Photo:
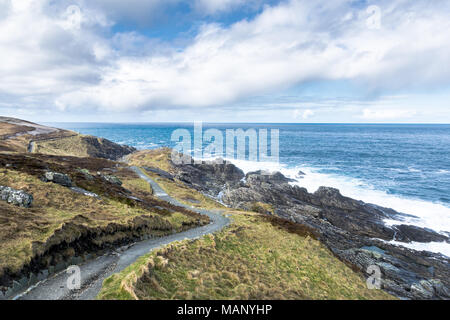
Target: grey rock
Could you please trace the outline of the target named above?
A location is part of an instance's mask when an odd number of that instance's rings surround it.
[[[31,207],[33,201],[33,197],[32,195],[21,190],[17,190],[6,186],[0,186],[0,196],[1,200],[6,201],[11,204],[22,207],[27,208]]]
[[[422,282],[412,284],[411,287],[411,292],[416,296],[419,298],[424,299],[432,299],[434,295],[434,291],[433,287],[427,286],[429,285],[425,282],[421,281]]]
[[[75,192],[81,194],[98,199],[100,199],[100,195],[99,197],[96,193],[90,192],[84,189],[77,187],[71,187],[70,189]]]
[[[54,272],[57,273],[65,269],[66,267],[66,263],[64,262],[60,262],[58,263],[57,263],[54,269]]]
[[[90,170],[84,169],[78,169],[76,170],[83,174],[86,179],[92,181],[94,180],[94,176],[91,175],[89,171]]]
[[[365,273],[368,267],[372,265],[379,266],[383,276],[383,289],[399,297],[409,299],[450,299],[448,292],[450,287],[450,259],[438,254],[422,251],[421,252],[388,243],[394,239],[405,242],[414,241],[422,242],[439,241],[449,241],[448,237],[423,228],[407,226],[386,226],[384,219],[396,219],[401,221],[407,214],[397,212],[391,209],[369,204],[343,196],[338,189],[323,187],[311,194],[304,188],[289,184],[290,180],[280,173],[268,174],[261,172],[252,172],[237,181],[238,176],[231,175],[230,180],[220,174],[214,186],[210,186],[212,182],[211,168],[207,166],[186,165],[178,169],[183,175],[181,180],[190,182],[190,186],[207,194],[212,194],[204,189],[221,191],[221,201],[229,207],[252,211],[252,203],[260,202],[272,205],[275,215],[311,228],[318,233],[319,239],[337,256]],[[440,283],[429,282],[436,278]]]
[[[172,181],[174,180],[174,176],[168,172],[160,169],[159,168],[151,167],[144,167],[145,170],[150,172],[155,173],[160,176],[167,179]]]
[[[55,273],[55,267],[53,266],[49,266],[48,268],[48,272],[50,275]]]
[[[69,176],[65,174],[49,171],[47,172],[46,172],[43,178],[43,181],[50,182],[54,182],[52,183],[58,184],[62,186],[69,187],[69,188],[72,187],[72,182]]]
[[[396,237],[396,241],[409,242],[441,242],[448,241],[448,237],[440,234],[432,230],[426,228],[422,228],[410,225],[398,225],[394,227],[398,231]]]
[[[18,280],[20,281],[18,281],[21,286],[23,287],[27,286],[28,282],[28,278],[26,277],[22,277],[22,278]]]
[[[101,175],[103,174],[99,175],[105,180],[113,184],[120,186],[123,184],[121,180],[115,176],[111,175]]]
[[[234,186],[239,185],[241,181],[245,176],[243,171],[232,164],[228,162],[219,159],[214,161],[205,161],[201,163],[194,163],[190,161],[191,164],[183,164],[179,165],[172,163],[176,173],[174,177],[175,178],[183,182],[189,186],[208,194],[210,196],[217,197],[225,185]]]
[[[38,278],[36,274],[32,273],[30,273],[27,284],[27,286],[31,286],[37,283],[38,282]]]
[[[43,269],[45,270],[40,271],[37,277],[38,281],[41,281],[46,279],[49,275],[49,271],[47,269]]]

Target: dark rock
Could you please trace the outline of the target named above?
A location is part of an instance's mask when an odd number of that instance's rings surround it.
[[[448,241],[448,237],[440,234],[432,230],[415,226],[409,225],[396,225],[395,228],[398,231],[396,237],[395,237],[397,241],[408,242],[439,242]]]
[[[278,172],[268,172],[259,170],[255,172],[251,172],[246,175],[246,183],[248,184],[263,183],[273,183],[277,184],[282,183],[287,183],[295,181],[284,176],[282,173]]]
[[[347,197],[342,196],[339,190],[334,188],[325,187],[321,187],[313,194],[318,200],[321,205],[326,206],[338,208],[344,210],[352,211],[353,210],[357,210],[361,208],[361,202]]]
[[[47,172],[46,172],[43,178],[43,181],[48,182],[52,182],[56,184],[58,184],[65,187],[72,187],[72,182],[69,176],[65,174],[61,173],[53,172],[49,171]]]
[[[300,171],[299,170],[296,176],[298,178],[303,178],[306,174],[304,172]]]
[[[115,176],[111,175],[106,175],[100,174],[100,175],[102,178],[110,183],[120,186],[123,184],[121,180]]]
[[[90,174],[89,170],[85,169],[78,169],[76,170],[83,174],[86,179],[90,181],[93,181],[94,180],[94,176]]]
[[[322,187],[312,194],[308,193],[306,189],[289,184],[289,179],[278,173],[268,175],[261,172],[253,172],[246,175],[245,182],[233,180],[229,183],[222,179],[215,187],[217,191],[224,181],[226,187],[222,189],[221,200],[228,206],[245,210],[253,210],[253,204],[259,202],[272,205],[275,215],[312,228],[320,235],[319,239],[339,258],[356,267],[365,273],[369,266],[378,266],[383,274],[382,285],[385,290],[399,297],[411,299],[449,299],[450,277],[450,260],[442,255],[426,252],[421,252],[390,244],[389,240],[406,241],[428,242],[433,241],[448,241],[448,237],[427,229],[403,225],[391,227],[384,224],[384,218],[401,220],[408,215],[393,210],[342,196],[338,189]],[[196,175],[201,177],[205,174],[202,167],[196,167]],[[197,190],[204,191],[203,187],[192,184]]]
[[[98,199],[100,199],[100,196],[96,195],[98,194],[93,193],[81,188],[77,187],[71,187],[70,189],[75,192],[81,194]]]
[[[9,187],[4,186],[0,186],[0,196],[1,200],[6,201],[11,204],[22,207],[27,208],[31,207],[33,200],[33,196],[21,190],[17,190]]]
[[[149,167],[144,167],[145,170],[156,174],[162,177],[172,181],[174,180],[174,176],[168,172],[160,169],[159,168]]]
[[[113,160],[118,160],[123,157],[137,150],[132,147],[126,145],[122,145],[118,144],[106,139],[92,136],[83,136],[83,141],[89,146],[88,151],[89,156],[93,157],[102,158]]]
[[[176,172],[175,178],[211,196],[216,197],[222,190],[226,183],[230,186],[238,185],[244,177],[243,171],[227,161],[206,161],[197,165],[196,163],[190,164],[180,164],[182,165],[173,164]]]

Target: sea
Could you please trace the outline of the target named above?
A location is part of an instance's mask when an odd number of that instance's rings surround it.
[[[431,229],[441,233],[450,233],[450,125],[401,124],[306,124],[202,123],[203,132],[209,129],[219,130],[225,139],[227,130],[254,130],[258,133],[265,129],[270,137],[271,132],[278,129],[279,157],[277,161],[251,161],[247,159],[228,159],[246,172],[260,170],[279,171],[291,178],[297,179],[295,183],[313,193],[321,186],[336,187],[345,196],[386,207],[414,216],[403,221],[389,220],[384,221],[388,225],[409,224]],[[76,131],[80,133],[104,137],[117,143],[130,145],[140,149],[151,149],[163,147],[175,147],[177,142],[171,139],[175,130],[185,129],[194,137],[194,123],[129,123],[125,124],[95,123],[46,123],[52,126]],[[450,243],[401,243],[401,245],[418,250],[426,250],[450,256]],[[300,179],[299,170],[305,174]]]

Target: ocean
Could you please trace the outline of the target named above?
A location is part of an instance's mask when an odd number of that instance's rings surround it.
[[[405,221],[386,221],[387,225],[403,223],[429,228],[439,232],[450,232],[450,125],[442,125],[346,124],[283,124],[203,123],[203,130],[214,128],[223,132],[227,129],[268,129],[269,133],[271,129],[279,129],[279,162],[260,162],[230,159],[235,164],[246,172],[262,169],[277,170],[294,179],[300,170],[306,175],[296,183],[312,192],[321,186],[338,187],[343,195],[367,202],[394,209],[398,211],[416,216]],[[177,129],[186,129],[193,133],[193,124],[184,123],[120,124],[90,123],[52,123],[48,125],[106,138],[118,143],[130,145],[140,149],[150,149],[162,147],[172,147],[176,144],[170,140],[172,132]],[[440,252],[450,257],[450,245],[445,243],[436,243],[426,244],[413,243],[405,245],[412,248]]]

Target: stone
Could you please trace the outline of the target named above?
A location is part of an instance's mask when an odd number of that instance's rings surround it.
[[[49,266],[48,268],[48,272],[50,275],[55,273],[55,267],[53,266]]]
[[[425,228],[421,228],[416,226],[408,225],[398,225],[394,227],[398,230],[395,240],[405,242],[443,242],[449,239],[448,237],[440,234],[432,230]]]
[[[162,170],[158,168],[152,167],[143,167],[146,171],[154,173],[160,176],[169,180],[173,181],[174,179],[173,175],[166,171]]]
[[[95,193],[87,191],[87,190],[77,187],[71,187],[70,189],[74,192],[98,199],[100,199],[100,196],[99,196]]]
[[[61,262],[57,263],[54,269],[55,271],[55,273],[57,273],[64,270],[66,266],[66,263],[64,262]]]
[[[77,169],[78,172],[82,173],[87,180],[92,181],[94,180],[94,176],[92,176],[89,171],[90,170],[84,169]]]
[[[33,201],[33,197],[32,195],[21,190],[14,189],[6,186],[0,186],[0,196],[1,200],[5,201],[11,204],[21,207],[27,208],[31,207]]]
[[[101,175],[102,178],[107,181],[113,184],[120,186],[122,186],[122,184],[123,184],[121,180],[115,176],[111,175]]]
[[[32,272],[29,276],[27,285],[30,286],[31,286],[35,284],[38,282],[38,279],[37,275]]]
[[[49,273],[50,272],[46,269],[45,269],[41,271],[40,271],[37,277],[38,281],[42,281],[46,279],[48,277]]]
[[[28,278],[26,277],[22,277],[22,278],[18,280],[20,281],[18,281],[21,286],[23,287],[27,286],[28,282]]]
[[[434,289],[427,286],[425,287],[420,283],[415,283],[411,285],[411,292],[418,297],[424,299],[432,299],[434,295]]]
[[[69,176],[65,174],[56,172],[49,171],[45,173],[43,180],[47,182],[52,182],[56,184],[58,184],[65,187],[72,187],[72,182]]]

